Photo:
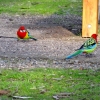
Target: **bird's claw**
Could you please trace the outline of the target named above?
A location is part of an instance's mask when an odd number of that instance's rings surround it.
[[[86,54],[87,59],[88,58],[95,57],[95,55],[93,54]]]

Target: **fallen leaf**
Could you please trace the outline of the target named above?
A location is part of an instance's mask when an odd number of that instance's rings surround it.
[[[74,94],[72,93],[60,93],[53,96],[53,98],[57,100],[59,100],[61,98],[66,98]]]
[[[5,95],[9,93],[10,93],[10,91],[4,90],[0,90],[0,95]]]
[[[14,99],[29,99],[34,97],[27,97],[17,96],[13,96]]]

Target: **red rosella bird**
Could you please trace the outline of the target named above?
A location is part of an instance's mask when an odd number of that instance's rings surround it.
[[[28,39],[32,39],[36,41],[37,39],[30,35],[30,33],[26,30],[24,26],[22,26],[18,29],[17,33],[18,39],[26,39],[24,40]]]
[[[74,57],[79,55],[80,54],[84,53],[88,54],[91,53],[96,49],[97,45],[97,34],[92,34],[91,38],[90,38],[78,49],[72,54],[68,55],[66,58],[66,59],[70,59]]]

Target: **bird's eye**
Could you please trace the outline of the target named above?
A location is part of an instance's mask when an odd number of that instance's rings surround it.
[[[23,32],[26,32],[24,29]]]
[[[22,32],[22,30],[19,31]]]

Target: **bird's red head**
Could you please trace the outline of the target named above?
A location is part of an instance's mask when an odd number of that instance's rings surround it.
[[[99,35],[95,34],[94,35],[93,33],[91,37],[95,39],[97,43],[97,36]]]
[[[24,26],[20,26],[19,30],[25,30],[25,27]]]
[[[24,26],[20,26],[20,27],[17,32],[17,36],[22,39],[25,37],[27,32]]]

